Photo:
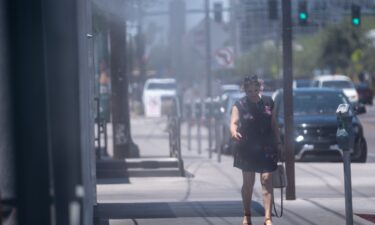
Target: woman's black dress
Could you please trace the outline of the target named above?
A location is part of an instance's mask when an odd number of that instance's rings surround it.
[[[277,143],[275,143],[274,133],[272,129],[272,112],[274,104],[273,99],[267,96],[262,96],[259,102],[252,102],[245,96],[234,103],[239,112],[239,117],[238,132],[242,135],[242,139],[239,141],[233,140],[234,152],[234,166],[244,171],[258,172],[258,173],[275,171],[277,167]]]

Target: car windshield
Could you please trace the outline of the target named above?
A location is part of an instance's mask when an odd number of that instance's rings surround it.
[[[336,110],[339,104],[349,104],[344,94],[331,92],[333,93],[294,93],[293,98],[294,111],[294,115],[298,116],[299,115],[323,115],[321,114],[330,115],[335,115]],[[282,113],[278,115],[283,115],[283,103],[280,106],[280,113]]]
[[[176,83],[150,83],[147,88],[147,89],[152,90],[175,90],[176,88]]]
[[[296,86],[297,88],[306,87],[310,87],[312,86],[312,82],[309,80],[296,80]]]
[[[334,80],[332,81],[324,81],[322,84],[323,87],[336,88],[354,88],[354,86],[351,82],[343,80]]]

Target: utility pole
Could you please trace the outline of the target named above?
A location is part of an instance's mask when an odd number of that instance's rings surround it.
[[[139,151],[137,146],[132,141],[130,130],[130,123],[128,89],[128,77],[126,73],[126,24],[125,19],[115,15],[111,15],[109,19],[110,40],[111,52],[111,57],[110,61],[111,71],[112,97],[111,95],[112,105],[112,114],[114,153],[114,158],[121,159],[132,157],[139,157]]]
[[[283,16],[282,24],[283,58],[283,75],[284,107],[285,130],[284,143],[284,147],[286,150],[285,154],[287,179],[288,182],[286,190],[286,200],[296,200],[295,187],[295,178],[294,155],[294,143],[293,136],[294,132],[293,109],[293,94],[292,83],[293,79],[292,58],[292,31],[291,8],[291,0],[282,0],[282,18]]]
[[[174,0],[169,3],[169,23],[170,27],[169,32],[169,41],[171,48],[171,70],[173,75],[176,79],[177,83],[177,94],[179,102],[183,103],[183,85],[186,78],[184,77],[183,60],[182,43],[183,45],[183,37],[185,33],[186,23],[186,8],[184,0]],[[182,108],[178,109],[182,111]],[[182,104],[179,105],[182,106]]]
[[[137,59],[139,72],[140,82],[142,88],[146,78],[144,58],[145,46],[143,30],[143,13],[142,0],[138,0],[138,10],[137,15],[138,13],[137,32]]]
[[[212,97],[211,82],[212,84],[211,77],[211,42],[210,23],[209,10],[210,4],[210,0],[205,0],[205,20],[206,40],[206,68],[207,88],[207,98],[209,98],[209,105],[207,108],[207,112],[208,117],[207,120],[208,124],[208,128],[209,144],[208,143],[209,158],[212,158],[212,142],[211,121],[211,117],[212,111],[211,107],[212,101]]]

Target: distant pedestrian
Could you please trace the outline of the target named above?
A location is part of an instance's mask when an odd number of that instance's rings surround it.
[[[244,79],[243,86],[246,96],[236,101],[232,109],[230,126],[230,130],[233,142],[234,152],[234,167],[241,169],[243,177],[242,195],[244,215],[243,221],[243,225],[251,224],[251,204],[253,188],[255,180],[255,173],[260,173],[265,213],[264,225],[272,225],[272,213],[271,213],[273,189],[272,182],[272,172],[277,169],[278,153],[281,148],[280,136],[273,111],[274,103],[271,97],[260,95],[262,85],[257,76],[253,75]]]

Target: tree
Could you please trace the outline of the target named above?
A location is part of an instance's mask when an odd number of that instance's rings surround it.
[[[340,23],[342,24],[332,26],[325,30],[323,34],[323,38],[321,47],[322,51],[319,63],[322,67],[330,69],[331,72],[334,73],[338,71],[350,71],[352,64],[352,54],[359,49],[362,49],[367,46],[363,34],[360,29],[349,26],[348,23]]]
[[[262,76],[272,78],[270,77],[276,78],[280,70],[281,65],[280,58],[280,53],[277,48],[274,42],[270,41],[266,41],[261,45],[252,49],[248,52],[242,55],[238,61],[237,59],[236,66],[236,72],[241,75],[257,74]]]
[[[316,46],[321,46],[321,42],[322,34],[318,33],[312,36],[299,38],[294,42],[293,53],[293,59],[294,77],[309,77],[313,76],[314,70],[319,69],[319,60],[321,53],[321,48]]]

